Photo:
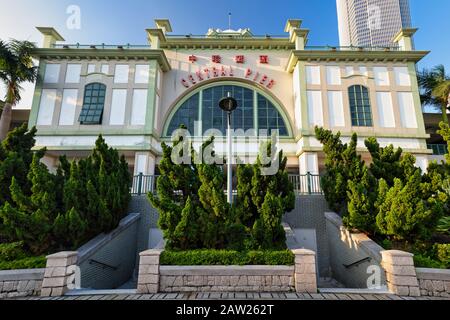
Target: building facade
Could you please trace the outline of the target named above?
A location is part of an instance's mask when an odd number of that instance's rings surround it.
[[[411,27],[411,18],[409,6],[409,0],[337,0],[338,21],[339,29],[340,45],[346,47],[350,46],[365,47],[391,47],[397,44],[393,40],[398,31],[402,29]]]
[[[150,45],[144,47],[122,46],[88,46],[55,44],[63,39],[53,28],[39,28],[44,35],[44,46],[34,52],[39,61],[40,79],[37,84],[29,122],[30,127],[37,126],[37,148],[46,147],[48,151],[45,160],[48,166],[56,167],[59,155],[65,154],[70,158],[83,157],[90,152],[98,135],[102,133],[107,143],[125,155],[133,174],[155,175],[162,154],[161,143],[171,141],[172,132],[182,124],[187,126],[196,149],[215,128],[217,154],[226,155],[225,138],[226,116],[218,106],[218,101],[230,92],[238,101],[239,107],[233,114],[233,125],[236,130],[233,145],[234,156],[252,163],[258,152],[260,130],[278,130],[280,136],[278,146],[288,158],[288,169],[293,174],[318,174],[324,169],[324,157],[321,144],[315,139],[314,128],[319,125],[342,133],[343,141],[348,141],[354,132],[359,134],[358,149],[366,160],[370,160],[363,140],[374,135],[382,145],[394,144],[417,156],[417,165],[426,169],[430,152],[427,148],[427,141],[416,75],[416,65],[428,52],[412,50],[412,39],[415,29],[403,29],[396,37],[399,50],[339,50],[335,48],[315,48],[311,51],[307,46],[308,30],[301,28],[301,20],[289,20],[285,26],[286,37],[255,36],[248,30],[209,30],[205,36],[171,36],[172,29],[169,20],[156,20],[156,27],[146,31]]]

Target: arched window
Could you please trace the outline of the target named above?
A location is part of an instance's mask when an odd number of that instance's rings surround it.
[[[203,89],[193,95],[181,104],[172,117],[165,133],[166,136],[170,136],[174,130],[178,129],[181,124],[185,125],[188,129],[191,135],[198,135],[198,132],[205,132],[210,129],[216,129],[221,131],[225,135],[227,127],[227,114],[219,108],[219,100],[227,96],[228,92],[238,101],[238,108],[232,114],[232,125],[233,129],[241,129],[245,131],[250,129],[266,130],[269,135],[272,130],[278,129],[280,136],[289,136],[288,128],[282,115],[271,101],[263,95],[253,89],[247,87],[235,85],[217,85]],[[201,122],[201,128],[198,128],[196,133],[194,126],[195,121]]]
[[[367,127],[373,126],[371,107],[370,101],[369,92],[367,88],[361,85],[355,85],[348,88],[350,109],[351,112],[352,126]]]
[[[99,83],[93,83],[85,86],[85,91],[84,96],[83,105],[79,119],[80,124],[91,125],[97,124],[101,124],[103,115],[105,101],[106,89],[106,85]]]

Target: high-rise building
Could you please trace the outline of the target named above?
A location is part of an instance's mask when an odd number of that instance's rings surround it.
[[[342,46],[375,47],[387,47],[393,45],[393,37],[403,28],[411,28],[411,18],[408,0],[337,0],[337,4],[340,44]]]

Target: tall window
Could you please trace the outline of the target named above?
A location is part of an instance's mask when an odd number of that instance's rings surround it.
[[[79,119],[80,124],[90,125],[101,124],[103,115],[104,109],[106,90],[106,86],[102,84],[98,83],[91,83],[93,84],[88,84],[85,88],[84,98],[83,105]]]
[[[242,129],[246,131],[250,129],[267,130],[268,135],[273,130],[278,129],[280,136],[289,136],[288,128],[281,114],[270,100],[261,94],[253,90],[246,87],[234,85],[219,85],[204,89],[192,96],[181,105],[175,113],[170,121],[165,134],[168,136],[182,124],[186,126],[192,135],[196,135],[199,133],[194,131],[194,121],[201,121],[201,132],[205,132],[210,129],[218,129],[225,135],[227,126],[227,114],[219,108],[219,100],[227,96],[228,92],[238,101],[238,108],[232,114],[232,125],[233,129]]]
[[[348,88],[349,96],[349,101],[351,114],[352,124],[354,126],[365,127],[369,127],[373,126],[372,114],[371,109],[370,101],[369,92],[367,88],[361,85],[355,85]]]

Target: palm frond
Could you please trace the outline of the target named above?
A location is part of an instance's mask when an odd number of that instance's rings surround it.
[[[11,40],[8,42],[0,41],[0,80],[6,85],[7,93],[7,99],[10,103],[15,104],[20,101],[21,97],[20,93],[22,89],[21,83],[26,82],[33,82],[37,79],[38,73],[38,68],[34,65],[32,57],[33,50],[37,48],[34,43],[27,41]]]

